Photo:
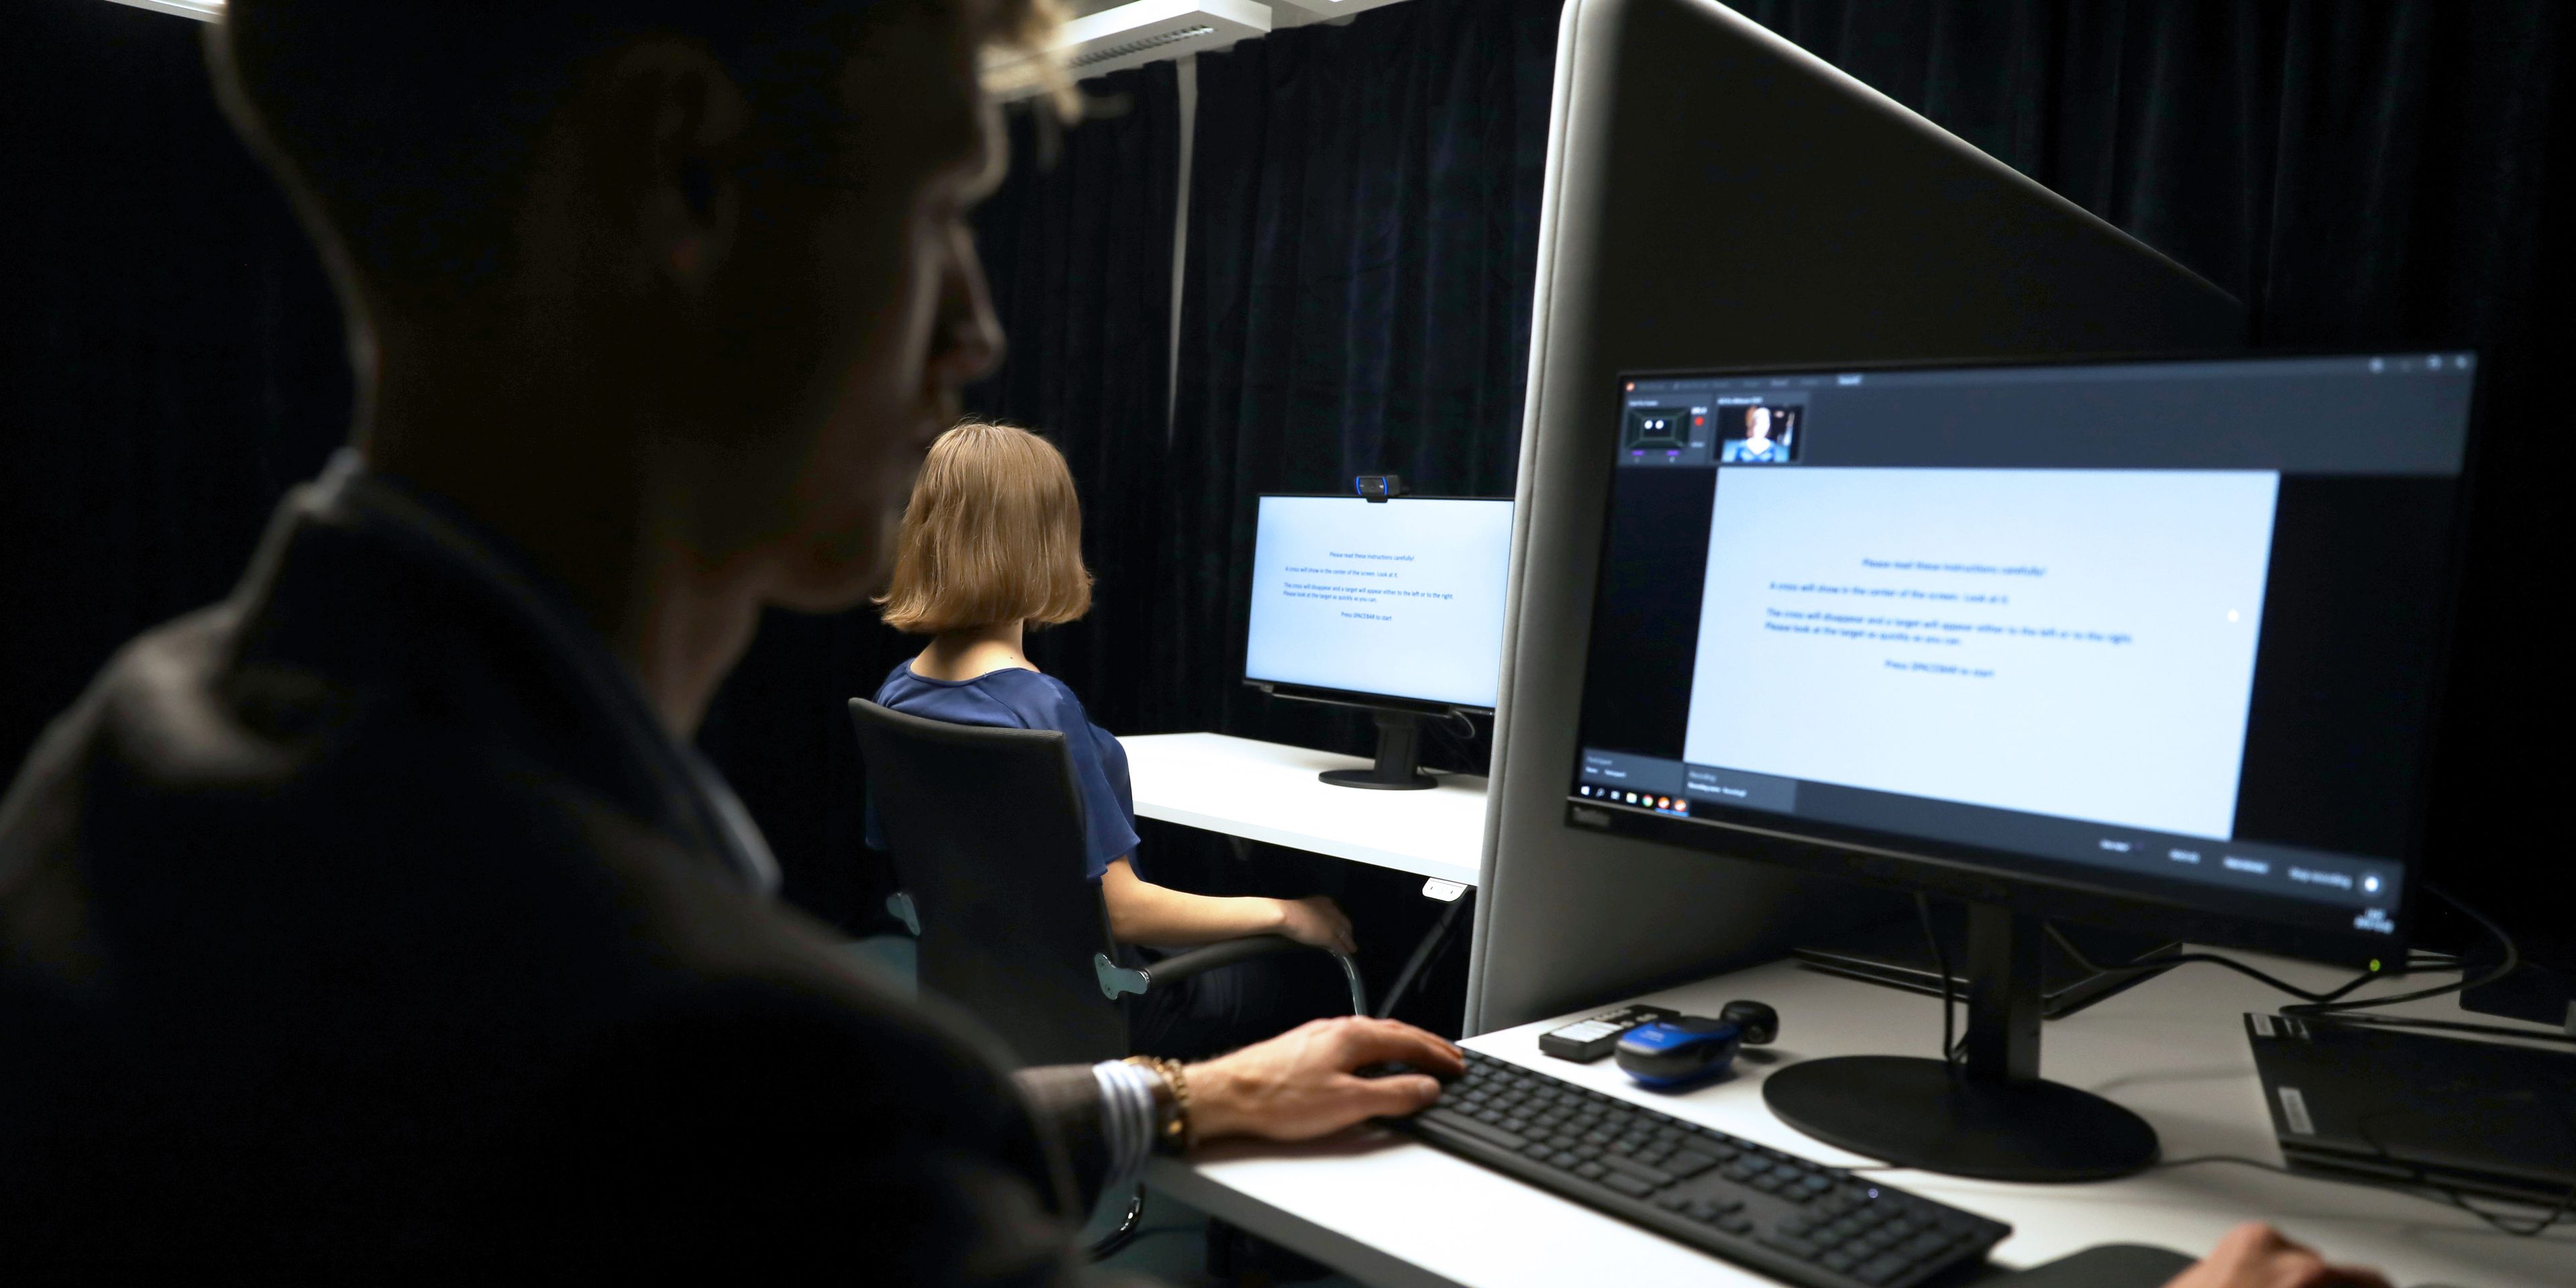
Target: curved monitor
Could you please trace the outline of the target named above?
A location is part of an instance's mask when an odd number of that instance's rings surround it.
[[[1357,497],[1264,495],[1260,498],[1244,677],[1247,682],[1294,696],[1414,709],[1491,711],[1495,707],[1506,606],[1513,504],[1510,500],[1409,498],[1370,503]]]
[[[2026,912],[2157,926],[2194,938],[2356,962],[2392,954],[2405,937],[2452,586],[2476,356],[2450,353],[1643,373],[1619,381],[1619,424],[1567,819],[1575,826],[1929,888]]]

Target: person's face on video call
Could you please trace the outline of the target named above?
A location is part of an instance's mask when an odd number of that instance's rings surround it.
[[[899,520],[930,441],[959,416],[959,389],[997,365],[1002,341],[965,216],[999,178],[1006,146],[978,81],[976,25],[960,15],[978,5],[906,5],[872,30],[844,67],[838,90],[854,124],[837,143],[841,182],[825,190],[776,186],[746,195],[740,290],[746,303],[734,337],[745,350],[734,376],[774,397],[792,397],[782,434],[764,450],[761,491],[786,502],[754,517],[748,539],[775,562],[768,598],[805,612],[844,610],[878,588],[890,564]]]
[[[1771,413],[1766,407],[1756,406],[1748,409],[1746,413],[1746,424],[1748,440],[1752,442],[1762,442],[1767,440],[1771,430]]]

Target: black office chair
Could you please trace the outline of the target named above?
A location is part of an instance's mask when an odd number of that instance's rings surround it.
[[[1263,954],[1308,948],[1281,935],[1259,935],[1196,948],[1136,969],[1121,965],[1098,887],[1084,877],[1087,829],[1062,732],[962,725],[903,714],[859,698],[850,702],[879,824],[903,890],[891,908],[918,936],[919,983],[981,1016],[1023,1060],[1038,1065],[1122,1058],[1130,1049],[1126,1017],[1116,1000]],[[1368,1013],[1357,966],[1333,952],[1346,977],[1354,1014]]]

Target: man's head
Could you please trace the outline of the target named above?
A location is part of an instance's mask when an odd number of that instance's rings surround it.
[[[1042,437],[1017,427],[969,421],[948,430],[934,442],[903,516],[892,581],[882,601],[886,623],[910,633],[933,634],[1019,622],[1034,627],[1075,621],[1089,609],[1092,578],[1081,561],[1081,512],[1072,476],[1060,452]]]
[[[344,290],[364,381],[377,400],[370,453],[456,491],[468,466],[547,477],[589,468],[638,493],[643,535],[703,569],[744,573],[764,600],[813,610],[848,606],[878,584],[920,453],[955,413],[955,391],[997,362],[1000,344],[964,215],[998,178],[1001,147],[978,79],[986,49],[1038,40],[1054,20],[1052,0],[234,0],[210,47],[225,106],[291,192]],[[454,406],[425,428],[395,404]],[[533,424],[477,432],[525,410]]]
[[[1745,420],[1748,441],[1758,443],[1767,441],[1771,431],[1771,413],[1769,408],[1757,405],[1746,409]]]

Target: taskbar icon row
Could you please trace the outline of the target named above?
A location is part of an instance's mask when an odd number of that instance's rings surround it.
[[[1611,803],[1630,805],[1680,817],[1689,817],[1691,805],[1686,798],[1612,789],[1578,784],[1578,795],[1589,798],[1605,800]]]

